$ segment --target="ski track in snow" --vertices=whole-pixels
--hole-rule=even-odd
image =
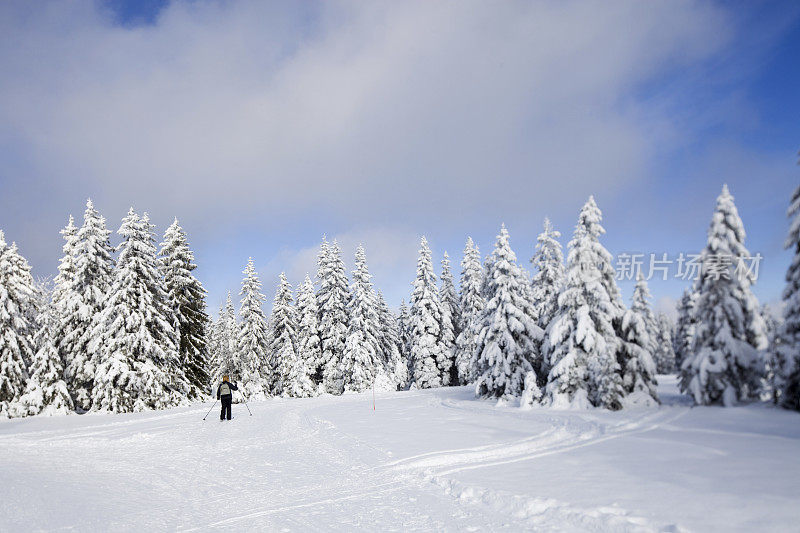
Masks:
[[[601,507],[594,509],[580,509],[552,499],[522,498],[512,494],[465,486],[446,477],[461,471],[531,460],[603,442],[624,436],[651,431],[682,417],[689,410],[685,408],[675,412],[660,410],[653,412],[639,412],[637,418],[616,425],[606,426],[586,420],[583,428],[568,427],[576,415],[574,412],[562,416],[552,415],[553,428],[537,435],[505,443],[424,453],[389,462],[386,467],[400,471],[421,470],[421,478],[440,487],[448,494],[462,502],[493,507],[497,512],[527,521],[528,526],[550,530],[583,530],[657,531],[665,529],[656,527],[643,518],[634,516],[619,508]],[[442,405],[458,409],[457,403],[446,400]],[[679,526],[667,526],[667,530],[680,530]]]
[[[650,431],[658,428],[665,423],[671,423],[684,415],[687,410],[682,410],[677,413],[660,412],[644,417],[641,421],[622,424],[619,428],[595,428],[590,432],[576,433],[565,429],[548,431],[539,436],[526,438],[520,441],[470,449],[452,450],[431,453],[398,461],[390,465],[400,469],[411,468],[428,468],[445,467],[436,474],[445,475],[461,471],[535,459],[540,457],[596,444],[624,436]]]
[[[684,419],[691,411],[685,404],[622,412],[497,408],[492,402],[473,400],[467,388],[379,394],[378,413],[371,410],[371,394],[296,400],[278,399],[251,403],[252,418],[243,405],[236,405],[232,422],[218,422],[216,408],[203,423],[208,406],[181,408],[167,412],[26,419],[0,423],[0,468],[5,482],[0,487],[0,530],[54,529],[135,531],[145,529],[188,531],[235,529],[281,531],[415,531],[685,531],[680,510],[667,508],[656,511],[619,506],[614,497],[577,499],[549,497],[503,480],[510,467],[534,484],[543,458],[564,455],[570,465],[587,454],[603,454],[618,441],[639,449],[674,444],[665,437],[681,432],[718,440],[694,444],[692,454],[726,458],[718,439],[758,439],[792,450],[799,443],[796,432],[765,434],[740,428],[688,427]]]

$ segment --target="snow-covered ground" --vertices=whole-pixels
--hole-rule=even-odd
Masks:
[[[521,410],[474,399],[467,387],[379,394],[374,412],[371,393],[310,399],[275,400],[251,403],[252,418],[243,405],[234,405],[234,421],[220,423],[217,408],[202,422],[208,405],[150,413],[33,418],[0,422],[0,531],[43,529],[111,530],[384,530],[729,531],[790,531],[800,524],[800,414],[761,406],[734,408],[692,408],[676,393],[674,379],[662,376],[660,392],[665,407],[622,412]]]

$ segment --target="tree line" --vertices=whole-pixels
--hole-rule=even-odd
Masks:
[[[744,227],[726,186],[717,200],[701,261],[703,270],[679,302],[677,325],[653,312],[646,280],[639,275],[629,308],[622,300],[610,254],[602,244],[602,213],[591,196],[582,208],[565,256],[558,232],[546,218],[532,258],[532,275],[519,263],[504,225],[485,260],[469,237],[463,253],[458,290],[446,251],[437,277],[429,244],[422,237],[412,293],[395,316],[372,282],[363,245],[358,247],[349,279],[338,243],[322,239],[316,275],[294,288],[281,273],[269,316],[264,311],[265,296],[252,258],[243,271],[238,313],[230,293],[213,323],[206,312],[206,292],[193,273],[196,267],[186,236],[176,220],[166,231],[159,247],[148,215],[129,211],[117,232],[123,241],[113,248],[105,220],[88,200],[80,229],[71,218],[61,233],[65,241],[57,275],[51,283],[35,282],[27,262],[0,231],[0,415],[8,417],[90,411],[124,412],[166,408],[208,398],[211,384],[227,373],[235,378],[246,398],[297,397],[365,391],[472,385],[478,396],[529,406],[621,408],[657,404],[656,373],[679,372],[681,389],[699,404],[725,404],[760,398],[800,410],[800,374],[798,360],[800,341],[800,187],[793,195],[789,214],[793,222],[785,245],[796,253],[788,272],[782,322],[763,312],[752,292],[753,276],[736,271],[706,268],[712,256],[747,257]]]
[[[0,305],[3,342],[0,346],[0,410],[6,417],[94,410],[118,412],[168,408],[205,396],[207,386],[205,290],[191,272],[196,268],[185,234],[176,221],[167,229],[159,251],[149,216],[129,210],[117,232],[123,241],[113,248],[105,220],[88,200],[81,228],[76,227],[72,216],[61,233],[64,239],[63,254],[53,284],[34,282],[29,264],[19,253],[15,244],[9,246],[0,232]]]

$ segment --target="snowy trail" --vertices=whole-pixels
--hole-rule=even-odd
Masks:
[[[220,423],[215,410],[204,423],[205,406],[177,409],[168,412],[25,419],[0,423],[0,473],[0,530],[159,530],[200,531],[229,529],[302,531],[409,530],[466,531],[534,530],[555,531],[709,531],[786,530],[800,519],[794,498],[800,477],[800,425],[796,414],[758,407],[735,409],[689,409],[679,398],[674,406],[620,413],[499,408],[491,402],[474,400],[466,388],[378,394],[378,410],[372,411],[371,395],[251,402],[252,418],[242,406],[234,406],[234,421]],[[665,378],[663,396],[670,400],[670,378]]]
[[[482,468],[522,461],[527,461],[548,455],[560,453],[622,437],[654,430],[664,424],[673,422],[686,414],[687,410],[682,410],[676,413],[661,413],[645,417],[641,421],[624,423],[620,428],[611,428],[604,431],[594,428],[584,432],[572,432],[566,429],[547,431],[538,437],[527,438],[520,441],[475,449],[451,450],[429,453],[427,458],[414,461],[410,458],[399,463],[398,467],[422,468],[443,467],[437,474],[444,475],[471,469]]]
[[[120,422],[99,422],[122,417],[88,416],[83,431],[46,430],[26,431],[24,420],[18,433],[3,433],[0,442],[13,456],[3,461],[4,471],[11,473],[13,485],[30,484],[26,476],[46,477],[46,470],[55,469],[51,486],[57,494],[81,491],[81,497],[60,508],[65,513],[42,517],[37,507],[49,505],[27,493],[5,495],[5,524],[25,529],[25,524],[37,523],[46,528],[105,529],[137,529],[148,527],[184,530],[224,529],[232,525],[240,528],[305,530],[320,527],[344,531],[359,528],[381,528],[390,523],[410,529],[470,528],[492,529],[502,527],[503,517],[486,516],[478,511],[456,509],[453,500],[433,486],[421,489],[413,479],[388,473],[377,474],[375,467],[384,454],[359,443],[305,414],[317,401],[276,401],[251,405],[255,416],[249,418],[240,406],[237,417],[229,424],[211,418],[201,423],[202,409],[187,409],[177,414],[159,415]],[[80,480],[61,481],[68,471],[82,472]],[[106,499],[106,491],[122,497]],[[121,504],[129,499],[136,504],[129,507]],[[342,404],[354,401],[343,397]]]

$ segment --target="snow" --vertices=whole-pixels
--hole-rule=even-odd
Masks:
[[[469,387],[376,393],[376,410],[372,410],[372,392],[303,399],[275,399],[249,403],[252,418],[243,405],[235,405],[233,422],[218,422],[216,406],[205,422],[208,404],[156,412],[27,418],[0,422],[0,467],[4,482],[0,487],[0,529],[155,530],[379,530],[717,531],[792,530],[800,520],[796,497],[800,475],[800,414],[761,405],[729,408],[691,407],[688,398],[678,395],[675,377],[659,375],[661,407],[645,409],[566,411],[536,407],[526,410],[475,399]]]

